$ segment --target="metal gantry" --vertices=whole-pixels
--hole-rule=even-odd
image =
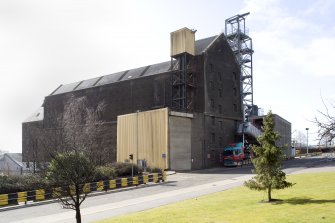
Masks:
[[[195,82],[194,76],[195,72],[193,70],[193,56],[186,53],[182,53],[181,55],[175,56],[171,59],[172,80],[172,108],[180,111],[191,112],[193,111],[194,92]]]
[[[257,111],[253,111],[253,69],[252,54],[253,56],[252,40],[248,34],[248,30],[245,25],[245,18],[251,13],[247,13],[240,15],[236,15],[230,18],[226,19],[225,24],[225,33],[228,41],[235,55],[237,61],[240,66],[241,78],[240,76],[241,90],[241,100],[242,106],[241,106],[245,121],[247,121],[250,116]]]

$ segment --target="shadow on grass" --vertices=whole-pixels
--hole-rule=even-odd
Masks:
[[[326,200],[317,200],[307,197],[297,197],[293,198],[284,200],[279,200],[272,204],[276,205],[285,204],[298,205],[315,204],[322,204],[331,203],[335,203],[335,201],[334,199]]]

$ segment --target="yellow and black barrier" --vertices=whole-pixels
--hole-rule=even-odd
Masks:
[[[90,183],[86,183],[83,187],[83,192],[88,194],[88,193],[96,191],[106,191],[110,190],[123,188],[145,184],[150,182],[155,183],[164,182],[166,179],[166,172],[161,173],[156,173],[131,177],[114,179],[112,180],[101,181]],[[31,191],[11,193],[7,194],[0,194],[0,207],[5,206],[12,205],[16,205],[22,203],[26,204],[29,200],[34,202],[52,199],[58,198],[62,193],[62,191],[66,191],[67,187],[62,188],[61,186],[56,188],[44,189],[39,189]],[[72,194],[72,189],[70,185],[70,190]]]

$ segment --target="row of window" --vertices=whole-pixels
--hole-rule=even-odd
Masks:
[[[211,133],[211,142],[213,145],[216,141],[216,138],[215,133]],[[223,138],[221,137],[218,138],[219,142],[219,147],[222,147],[223,145]]]
[[[218,90],[218,93],[219,97],[223,97],[223,91],[220,87]],[[233,90],[234,97],[235,96],[237,96],[237,89],[234,85]],[[210,81],[210,86],[212,90],[216,89],[214,87],[214,82],[212,81]]]
[[[215,107],[214,99],[210,99],[210,106],[214,111]],[[223,109],[221,104],[219,104],[218,107],[218,113],[221,114],[223,113]],[[234,112],[237,112],[237,104],[235,103],[233,103],[233,106]]]
[[[221,81],[222,81],[222,72],[218,71],[217,73],[218,77],[218,80]],[[233,80],[236,81],[238,80],[238,76],[236,72],[233,72]],[[214,72],[214,65],[211,63],[209,64],[210,72]]]

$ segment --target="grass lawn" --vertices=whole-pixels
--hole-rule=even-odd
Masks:
[[[273,192],[273,198],[282,200],[275,203],[262,203],[261,200],[266,199],[266,193],[262,192],[252,191],[244,187],[240,187],[229,190],[184,201],[120,217],[99,221],[99,223],[142,223],[188,223],[221,223],[262,222],[266,223],[270,222],[277,223],[289,222],[296,223],[304,222],[313,223],[319,222],[326,223],[335,223],[335,172],[328,172],[326,173],[318,173],[291,175],[287,177],[290,182],[297,183],[291,188]]]

